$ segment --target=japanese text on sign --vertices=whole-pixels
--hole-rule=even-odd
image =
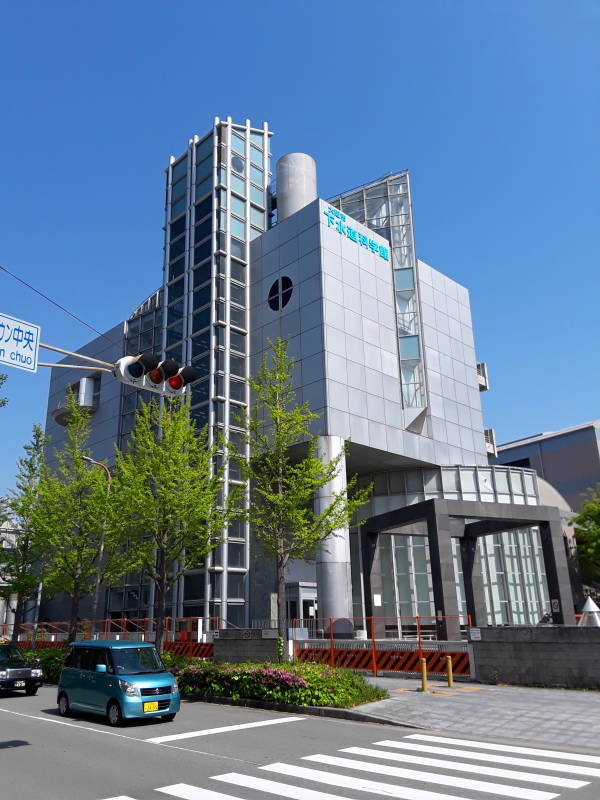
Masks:
[[[14,367],[32,372],[37,372],[38,351],[40,336],[40,326],[18,319],[6,314],[0,313],[0,364]]]
[[[333,227],[337,232],[369,250],[373,253],[378,255],[385,260],[389,262],[389,248],[379,244],[373,239],[358,231],[346,223],[346,215],[337,209],[330,207],[323,212],[327,218],[328,222],[328,227]]]

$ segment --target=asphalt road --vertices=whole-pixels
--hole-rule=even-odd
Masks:
[[[559,750],[528,743],[403,728],[198,703],[183,703],[181,712],[172,724],[146,719],[114,731],[100,718],[80,715],[64,720],[56,714],[56,688],[44,687],[35,698],[16,693],[0,696],[0,799],[5,800],[170,800],[264,800],[268,798],[295,798],[299,800],[353,800],[378,796],[419,800],[474,800],[511,797],[526,800],[597,800],[600,794],[600,752],[562,746]]]

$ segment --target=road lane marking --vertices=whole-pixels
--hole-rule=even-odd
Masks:
[[[283,763],[274,763],[260,768],[282,775],[310,780],[338,787],[384,795],[390,797],[401,798],[405,800],[464,800],[455,795],[442,794],[438,792],[399,786],[393,784],[334,773],[294,766]]]
[[[281,719],[275,719],[214,728],[195,731],[158,737],[154,737],[142,740],[151,743],[158,744],[173,741],[235,731],[290,722],[304,721],[307,717],[288,717]]]
[[[433,759],[420,757],[413,755],[394,753],[360,747],[341,748],[339,752],[381,759],[405,762],[409,757],[411,765],[439,768],[509,779],[537,783],[544,783],[558,787],[576,789],[589,785],[589,782],[543,774],[489,767],[477,764],[471,764],[441,759]]]
[[[412,744],[405,741],[400,742],[396,741],[385,740],[374,743],[375,745],[420,752],[451,756],[457,758],[463,758],[476,761],[480,761],[518,766],[534,769],[548,770],[553,772],[572,773],[583,776],[600,777],[600,769],[583,766],[576,764],[567,764],[497,755],[490,753],[484,753],[456,748],[440,747],[423,744]]]
[[[591,755],[525,747],[496,744],[485,742],[467,740],[429,735],[413,734],[405,738],[461,746],[466,746],[477,749],[492,750],[512,753],[517,754],[538,756],[584,762],[600,764],[600,757]]]
[[[213,779],[256,790],[276,795],[281,798],[288,798],[292,800],[350,800],[349,798],[336,794],[286,784],[258,777],[248,776],[238,773],[230,773],[213,777]],[[437,795],[435,800],[461,800],[460,798]],[[186,796],[185,800],[202,800],[203,795],[197,795],[190,798]]]
[[[239,800],[239,798],[231,795],[202,788],[183,783],[181,783],[159,788],[154,791],[165,793],[173,797],[181,798],[183,800]]]
[[[303,757],[303,760],[349,769],[373,773],[377,775],[393,777],[411,781],[436,784],[446,787],[456,788],[514,798],[521,800],[553,800],[560,795],[544,791],[534,790],[528,787],[511,786],[449,775],[421,771],[375,763],[318,754]]]

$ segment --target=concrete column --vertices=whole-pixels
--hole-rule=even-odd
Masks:
[[[279,222],[306,206],[317,198],[317,187],[316,164],[313,158],[303,153],[289,153],[280,158],[276,163],[277,211]]]
[[[472,626],[487,626],[487,608],[481,568],[481,561],[477,538],[465,536],[460,542],[461,556],[467,612],[470,615]]]
[[[436,615],[450,618],[443,621],[438,627],[438,637],[453,641],[460,640],[460,626],[458,616],[459,611],[457,598],[454,566],[448,514],[439,513],[437,500],[432,505],[432,510],[427,517],[427,525],[431,567],[431,571]]]
[[[539,523],[544,563],[554,624],[575,625],[573,598],[560,518],[557,513],[556,519]]]
[[[335,531],[320,544],[316,557],[318,618],[345,618],[352,617],[352,599],[349,528],[344,527]],[[320,490],[315,497],[315,511],[320,514],[331,502],[334,495],[347,489],[345,456],[342,455],[336,477]],[[318,454],[325,463],[343,453],[344,440],[337,436],[320,436],[318,440]]]

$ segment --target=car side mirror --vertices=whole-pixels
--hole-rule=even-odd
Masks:
[[[104,664],[97,664],[95,668],[95,671],[99,673],[106,673],[107,671],[107,666]]]
[[[39,658],[35,658],[34,661],[34,665],[37,667],[39,667],[41,663],[41,659]]]

